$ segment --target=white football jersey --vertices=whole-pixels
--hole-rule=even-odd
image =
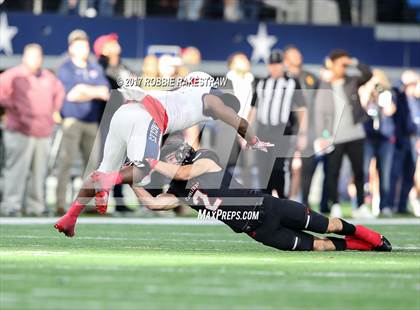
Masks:
[[[204,121],[211,120],[212,118],[204,115],[204,106],[203,98],[205,94],[209,94],[211,89],[211,85],[213,78],[209,75],[203,72],[192,72],[183,79],[190,84],[172,91],[162,90],[144,90],[139,87],[121,90],[126,100],[141,100],[144,96],[149,95],[160,101],[167,113],[168,121],[166,133],[182,130]]]
[[[185,129],[204,121],[211,120],[211,117],[204,115],[204,106],[203,98],[205,94],[209,94],[211,89],[213,78],[205,72],[192,72],[185,77],[184,81],[189,84],[172,91],[163,91],[153,90],[147,91],[147,94],[160,101],[164,107],[168,116],[167,133]]]
[[[185,129],[204,121],[211,120],[211,118],[203,114],[204,108],[203,95],[210,93],[211,87],[183,87],[173,91],[148,91],[147,93],[151,96],[160,101],[160,102],[164,107],[166,111],[168,119],[167,129],[167,133]]]

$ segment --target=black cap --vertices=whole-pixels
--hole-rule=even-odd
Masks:
[[[282,63],[283,61],[283,54],[282,50],[278,49],[273,49],[269,57],[269,64]]]
[[[349,53],[345,50],[341,49],[333,49],[327,57],[333,61],[334,61],[339,58],[344,57],[350,57]]]

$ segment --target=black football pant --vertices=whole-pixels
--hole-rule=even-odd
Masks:
[[[286,250],[309,251],[313,250],[314,236],[303,231],[308,231],[318,233],[326,233],[328,227],[329,219],[324,216],[297,202],[291,200],[281,199],[266,195],[264,199],[262,210],[264,217],[262,223],[253,231],[249,233],[251,237],[265,245],[281,250]]]

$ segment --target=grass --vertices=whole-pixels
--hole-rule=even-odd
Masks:
[[[245,235],[238,235],[223,226],[134,225],[83,224],[78,226],[77,236],[71,240],[55,233],[50,225],[0,225],[0,309],[218,309],[347,309],[420,310],[420,226],[411,225],[399,226],[371,226],[387,235],[397,250],[391,253],[334,252],[322,253],[281,252],[255,243]]]

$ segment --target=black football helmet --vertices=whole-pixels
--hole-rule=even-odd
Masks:
[[[191,164],[196,152],[195,151],[192,146],[191,146],[184,140],[182,136],[176,135],[169,137],[166,141],[164,145],[161,149],[160,158],[162,161],[166,161],[170,158],[173,157],[178,165],[186,165]]]

